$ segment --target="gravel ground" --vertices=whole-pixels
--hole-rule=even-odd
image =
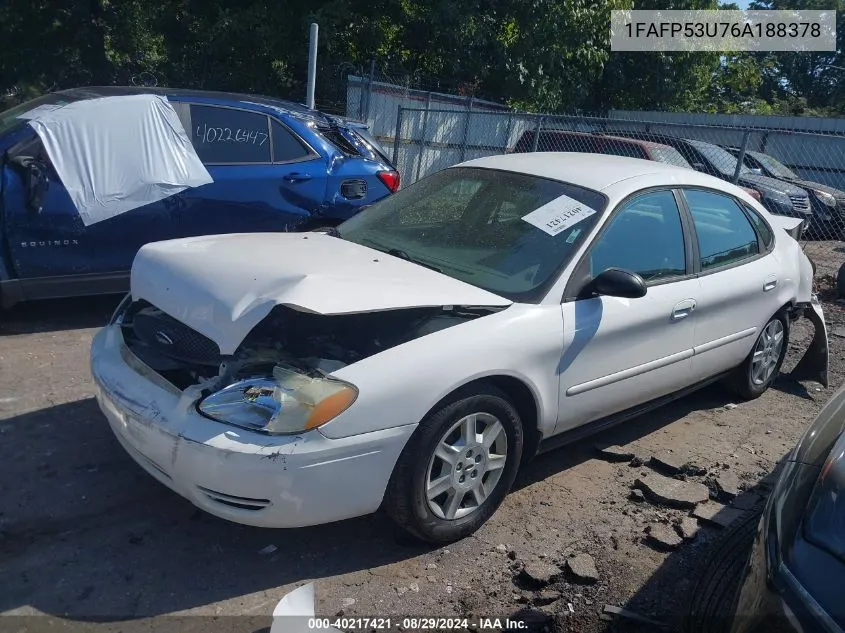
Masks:
[[[231,524],[202,513],[146,475],[120,448],[95,404],[87,362],[90,340],[117,302],[113,299],[59,301],[21,306],[0,316],[0,453],[4,462],[0,487],[0,614],[22,616],[48,615],[54,618],[0,617],[2,630],[227,630],[251,633],[270,625],[273,607],[284,594],[307,581],[316,581],[318,615],[356,617],[392,616],[394,629],[404,615],[479,618],[521,615],[554,631],[638,630],[627,619],[602,620],[600,614],[605,605],[617,605],[677,629],[701,558],[722,528],[690,517],[691,510],[654,505],[655,493],[682,500],[710,495],[712,499],[696,513],[713,515],[713,504],[753,505],[767,478],[845,375],[845,312],[830,290],[833,279],[818,271],[831,342],[831,391],[793,382],[785,375],[758,401],[737,404],[717,385],[604,433],[537,458],[525,470],[498,513],[476,535],[447,547],[423,546],[400,535],[380,514],[331,525],[295,530],[264,530]],[[812,337],[811,325],[804,320],[792,330],[787,371]],[[686,489],[661,492],[661,474],[683,466]],[[731,510],[721,510],[715,520],[730,519]],[[829,246],[830,259],[844,257]],[[604,454],[597,447],[620,446]]]

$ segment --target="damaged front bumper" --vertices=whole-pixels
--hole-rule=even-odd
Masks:
[[[804,355],[795,366],[790,375],[794,380],[811,380],[822,384],[825,388],[829,387],[828,371],[829,367],[829,351],[827,330],[821,305],[816,295],[812,295],[810,302],[798,304],[793,311],[795,318],[803,316],[810,320],[814,327],[814,337]]]
[[[316,429],[296,435],[276,436],[237,428],[208,419],[197,412],[196,405],[201,393],[196,386],[180,391],[146,366],[125,345],[118,325],[101,329],[92,343],[91,364],[99,404],[119,442],[137,463],[155,478],[208,513],[239,523],[262,527],[296,527],[326,523],[371,513],[378,509],[394,465],[416,425],[407,425],[341,439],[329,439]]]

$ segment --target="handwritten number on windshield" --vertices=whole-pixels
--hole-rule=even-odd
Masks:
[[[208,127],[206,124],[196,126],[196,137],[202,144],[229,143],[256,144],[260,146],[264,145],[268,139],[268,134],[259,130],[240,128],[233,130],[227,127]]]

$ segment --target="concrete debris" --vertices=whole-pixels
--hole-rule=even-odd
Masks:
[[[343,609],[344,608],[348,608],[352,606],[357,602],[354,598],[344,598],[342,602]]]
[[[619,461],[619,462],[632,460],[635,456],[635,454],[627,448],[616,445],[603,447],[599,445],[596,445],[596,449],[600,454],[603,457],[609,461]]]
[[[447,594],[451,594],[453,592],[453,588],[451,585],[447,585],[445,589],[445,590]]]
[[[566,564],[567,568],[574,578],[576,580],[581,583],[590,584],[597,582],[599,579],[599,575],[595,565],[595,561],[591,555],[586,553],[581,553],[571,558],[567,559]]]
[[[684,517],[677,526],[678,531],[681,537],[686,540],[691,540],[695,538],[700,528],[697,521],[691,517]]]
[[[437,569],[437,564],[432,562],[426,565],[426,569],[433,570]]]
[[[632,611],[613,605],[605,605],[603,609],[603,614],[610,615],[626,619],[660,629],[665,630],[669,628],[667,624],[642,616]]]
[[[679,474],[682,470],[685,460],[671,454],[663,454],[661,455],[653,455],[649,461],[649,465],[653,468],[666,474],[671,475]]]
[[[645,478],[638,478],[635,482],[635,486],[643,491],[647,499],[658,504],[684,509],[690,509],[709,499],[709,491],[707,487],[699,483],[673,479],[657,474],[653,474]]]
[[[646,529],[648,537],[646,541],[657,549],[665,550],[674,549],[681,545],[683,541],[676,531],[669,526],[661,523],[650,524]]]
[[[736,497],[740,494],[740,483],[739,479],[735,473],[731,471],[720,473],[715,479],[715,483],[718,491],[728,499],[732,499]]]
[[[525,564],[520,574],[521,580],[526,584],[539,588],[547,585],[560,574],[560,569],[557,567],[542,561],[532,561]]]
[[[409,584],[409,590],[415,593],[418,593],[420,590],[419,584],[415,582],[413,582]]]
[[[636,468],[642,466],[643,464],[643,460],[639,457],[636,456],[630,461],[629,466]]]
[[[724,406],[725,409],[730,410],[734,409],[738,407],[738,405],[734,403],[729,403]]]
[[[548,605],[558,600],[562,596],[559,592],[552,590],[543,590],[538,593],[534,599],[534,603],[538,605]]]
[[[634,501],[641,502],[645,500],[644,494],[641,489],[636,488],[631,490],[630,495],[630,499]]]
[[[745,511],[737,508],[728,507],[718,503],[712,502],[707,502],[697,506],[693,512],[693,516],[706,523],[717,525],[723,527],[727,527],[739,518],[745,514]]]
[[[504,544],[500,544],[495,547],[496,551],[503,553],[507,553],[508,549],[506,545]]]

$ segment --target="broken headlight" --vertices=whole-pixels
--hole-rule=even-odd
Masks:
[[[276,364],[272,377],[256,377],[238,381],[208,396],[199,402],[198,409],[205,416],[220,422],[272,434],[282,434],[297,433],[316,428],[331,420],[348,408],[357,399],[358,391],[353,385],[333,378],[309,376]]]

